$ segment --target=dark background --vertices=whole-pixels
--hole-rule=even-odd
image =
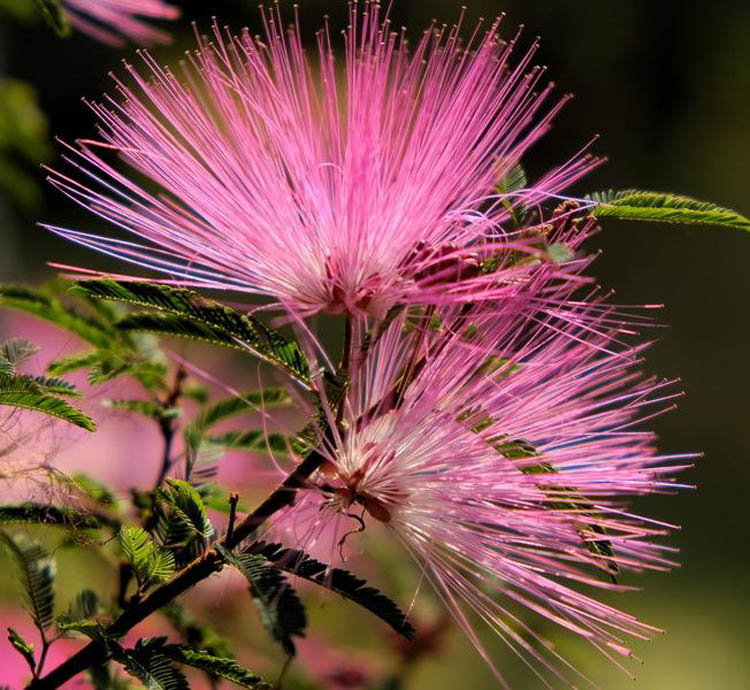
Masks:
[[[747,525],[750,508],[748,330],[748,269],[750,238],[738,231],[607,222],[590,247],[604,249],[595,271],[603,285],[615,288],[622,303],[665,303],[660,319],[671,327],[654,333],[660,339],[649,354],[647,370],[669,377],[680,377],[686,394],[676,411],[655,422],[664,451],[704,451],[705,456],[685,479],[700,488],[679,496],[650,499],[649,513],[683,525],[673,540],[681,549],[682,568],[673,574],[644,577],[645,593],[632,595],[625,604],[648,620],[666,628],[669,634],[637,649],[647,662],[638,672],[640,690],[722,688],[726,690],[750,687],[750,587]],[[472,0],[470,17],[507,12],[506,35],[525,22],[527,40],[540,33],[543,40],[540,58],[562,91],[573,91],[577,98],[564,110],[551,134],[524,162],[533,174],[567,157],[595,133],[603,135],[595,150],[611,160],[584,181],[578,192],[631,186],[681,192],[750,213],[750,2],[714,2],[579,0]],[[44,27],[24,27],[0,18],[0,70],[36,85],[53,133],[69,139],[92,135],[92,119],[79,97],[95,97],[112,86],[106,74],[124,57],[134,58],[133,49],[116,50],[80,36],[57,41]],[[80,257],[86,265],[98,265],[94,256],[83,257],[33,225],[38,218],[64,226],[77,212],[51,189],[44,189],[44,206],[26,213],[0,198],[2,229],[1,279],[37,280],[51,273],[44,261]],[[493,687],[479,660],[454,644],[448,658],[426,665],[413,687]],[[186,19],[195,19],[205,28],[212,14],[234,27],[259,27],[255,1],[194,0],[183,3]],[[393,13],[398,23],[406,24],[414,37],[433,16],[451,22],[457,15],[458,0],[399,1]],[[304,0],[301,4],[308,37],[326,12],[342,18],[345,2]],[[187,21],[174,28],[175,45],[155,50],[161,61],[174,62],[192,42]],[[594,675],[604,688],[634,687],[629,678],[601,668]]]

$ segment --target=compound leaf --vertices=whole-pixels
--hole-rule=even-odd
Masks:
[[[620,219],[730,227],[750,231],[750,220],[735,211],[707,202],[700,201],[686,196],[668,193],[630,189],[626,190],[599,192],[591,194],[589,198],[597,204],[591,210],[592,215],[599,217],[611,217]]]

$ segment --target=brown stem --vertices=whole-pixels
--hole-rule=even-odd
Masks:
[[[351,316],[347,315],[345,321],[344,341],[341,360],[338,372],[340,377],[344,379],[343,384],[346,388],[349,384],[350,372],[352,360],[353,342],[353,320]],[[336,424],[340,427],[342,422],[345,410],[345,405],[342,400],[338,407],[336,414]]]
[[[160,430],[164,441],[163,446],[162,461],[160,471],[154,488],[158,488],[163,483],[172,465],[172,461],[171,454],[174,436],[176,430],[173,418],[169,416],[164,416],[159,421]],[[165,413],[168,413],[170,409],[176,405],[181,395],[184,382],[187,376],[186,370],[181,365],[176,371],[173,385],[166,397],[160,402]]]
[[[234,532],[236,517],[237,507],[239,500],[239,494],[233,492],[229,498],[230,510],[226,535],[227,540],[231,540]]]
[[[140,622],[204,579],[221,570],[224,562],[215,547],[194,561],[169,581],[153,590],[134,606],[124,611],[104,631],[104,637],[121,637]],[[317,451],[313,451],[280,483],[258,507],[238,524],[231,534],[227,534],[219,543],[227,549],[235,548],[277,511],[293,503],[297,491],[325,460],[324,456]],[[54,690],[81,672],[108,659],[108,651],[103,641],[99,639],[92,641],[44,677],[32,680],[27,690]]]
[[[155,488],[160,487],[166,478],[172,464],[171,453],[175,430],[172,420],[162,419],[159,424],[163,440],[163,447],[162,460],[159,474],[155,483]]]
[[[132,565],[124,561],[120,563],[119,570],[119,583],[118,588],[117,603],[120,608],[125,608],[127,604],[127,591],[133,575]]]
[[[51,643],[55,640],[49,640],[46,636],[42,630],[42,647],[40,655],[34,674],[35,677],[38,677],[41,673],[43,669]]]
[[[351,316],[347,314],[345,321],[344,341],[340,366],[339,369],[340,373],[347,375],[351,366],[353,342],[353,320]]]

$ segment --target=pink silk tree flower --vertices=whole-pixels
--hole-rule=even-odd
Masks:
[[[423,340],[417,332],[404,336],[404,319],[394,323],[360,366],[354,366],[342,413],[328,410],[330,429],[322,448],[326,461],[278,525],[294,532],[281,537],[287,543],[294,537],[301,549],[320,548],[319,538],[329,546],[329,557],[355,548],[360,532],[375,528],[390,532],[417,559],[427,579],[489,665],[493,664],[468,618],[471,610],[516,652],[545,683],[556,678],[567,682],[572,668],[526,619],[513,612],[518,605],[581,636],[616,664],[617,655],[633,656],[624,637],[648,639],[657,629],[597,599],[597,590],[628,591],[618,578],[625,571],[666,570],[675,565],[669,557],[670,548],[655,543],[671,526],[630,512],[632,497],[679,488],[671,476],[689,465],[692,455],[659,455],[653,446],[654,435],[640,428],[640,423],[662,412],[672,397],[671,382],[641,378],[636,370],[643,348],[621,345],[621,317],[602,300],[568,301],[566,313],[540,317],[537,309],[519,311],[514,303],[500,309],[463,311],[444,318],[441,332]]]
[[[167,43],[171,40],[168,34],[151,26],[145,19],[176,19],[180,14],[179,9],[160,0],[61,0],[67,12],[71,25],[75,28],[102,42],[117,46],[123,45],[126,39],[141,45],[149,45],[159,43]]]
[[[307,55],[296,23],[287,33],[277,10],[263,11],[264,37],[222,35],[217,26],[176,75],[143,54],[147,75],[127,66],[134,85],[117,80],[119,95],[91,105],[99,124],[99,139],[78,141],[66,158],[76,172],[51,171],[51,182],[74,200],[124,232],[122,236],[101,236],[54,226],[44,226],[73,241],[135,265],[167,275],[165,282],[259,294],[300,317],[323,311],[380,317],[395,303],[451,304],[510,296],[533,266],[501,263],[492,275],[479,270],[480,262],[502,250],[534,252],[510,222],[514,206],[533,207],[561,191],[598,162],[578,154],[528,188],[498,194],[496,185],[544,133],[567,97],[546,107],[552,87],[541,84],[544,69],[531,66],[536,43],[514,64],[510,57],[517,38],[505,43],[499,36],[499,22],[477,27],[466,44],[460,38],[461,26],[430,26],[413,50],[376,3],[354,4],[339,71],[328,26],[318,34],[316,60]],[[128,168],[122,171],[106,160],[105,151],[116,152]]]

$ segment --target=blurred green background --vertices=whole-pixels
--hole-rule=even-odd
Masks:
[[[595,268],[602,285],[615,288],[622,303],[665,303],[660,319],[671,327],[654,332],[659,339],[650,352],[647,369],[665,377],[680,377],[686,394],[677,410],[655,422],[664,451],[703,451],[705,456],[685,479],[698,485],[697,491],[645,501],[649,514],[683,525],[672,541],[681,549],[682,568],[671,574],[626,578],[626,584],[643,584],[646,591],[618,599],[621,604],[669,633],[636,648],[646,665],[635,668],[639,690],[750,689],[750,588],[747,513],[750,502],[748,322],[750,238],[732,230],[697,229],[608,222],[589,247],[604,250]],[[576,94],[551,133],[524,162],[533,174],[572,154],[596,132],[602,136],[595,150],[611,161],[587,178],[577,191],[634,186],[687,193],[750,214],[750,3],[744,0],[697,3],[680,0],[496,0],[472,0],[469,17],[506,12],[506,35],[524,22],[528,41],[538,33],[543,38],[540,59],[561,89]],[[43,28],[0,17],[0,75],[26,81],[36,89],[51,133],[69,139],[93,134],[92,119],[79,97],[95,97],[112,86],[106,74],[134,49],[116,50],[80,36],[60,41]],[[0,195],[0,278],[36,281],[50,275],[46,260],[72,260],[83,256],[34,226],[39,218],[65,226],[77,211],[43,183],[38,168],[21,163],[25,173],[42,185],[38,200],[28,189],[17,201]],[[496,686],[478,658],[456,635],[442,653],[418,667],[409,688],[488,688]],[[184,2],[185,20],[196,19],[204,28],[213,14],[232,27],[259,26],[256,3],[249,0],[192,0]],[[398,0],[392,14],[416,36],[433,16],[449,22],[457,16],[459,0]],[[572,647],[568,651],[604,689],[632,688],[634,682],[582,648]],[[302,0],[302,18],[310,37],[326,11],[342,24],[346,4],[340,0]],[[175,44],[155,51],[161,61],[176,61],[192,42],[190,25],[184,20],[174,27]],[[517,687],[538,687],[500,647],[497,661]],[[30,158],[47,156],[43,146],[28,153]],[[43,130],[44,124],[29,117],[23,121]],[[84,264],[97,264],[89,255]]]

